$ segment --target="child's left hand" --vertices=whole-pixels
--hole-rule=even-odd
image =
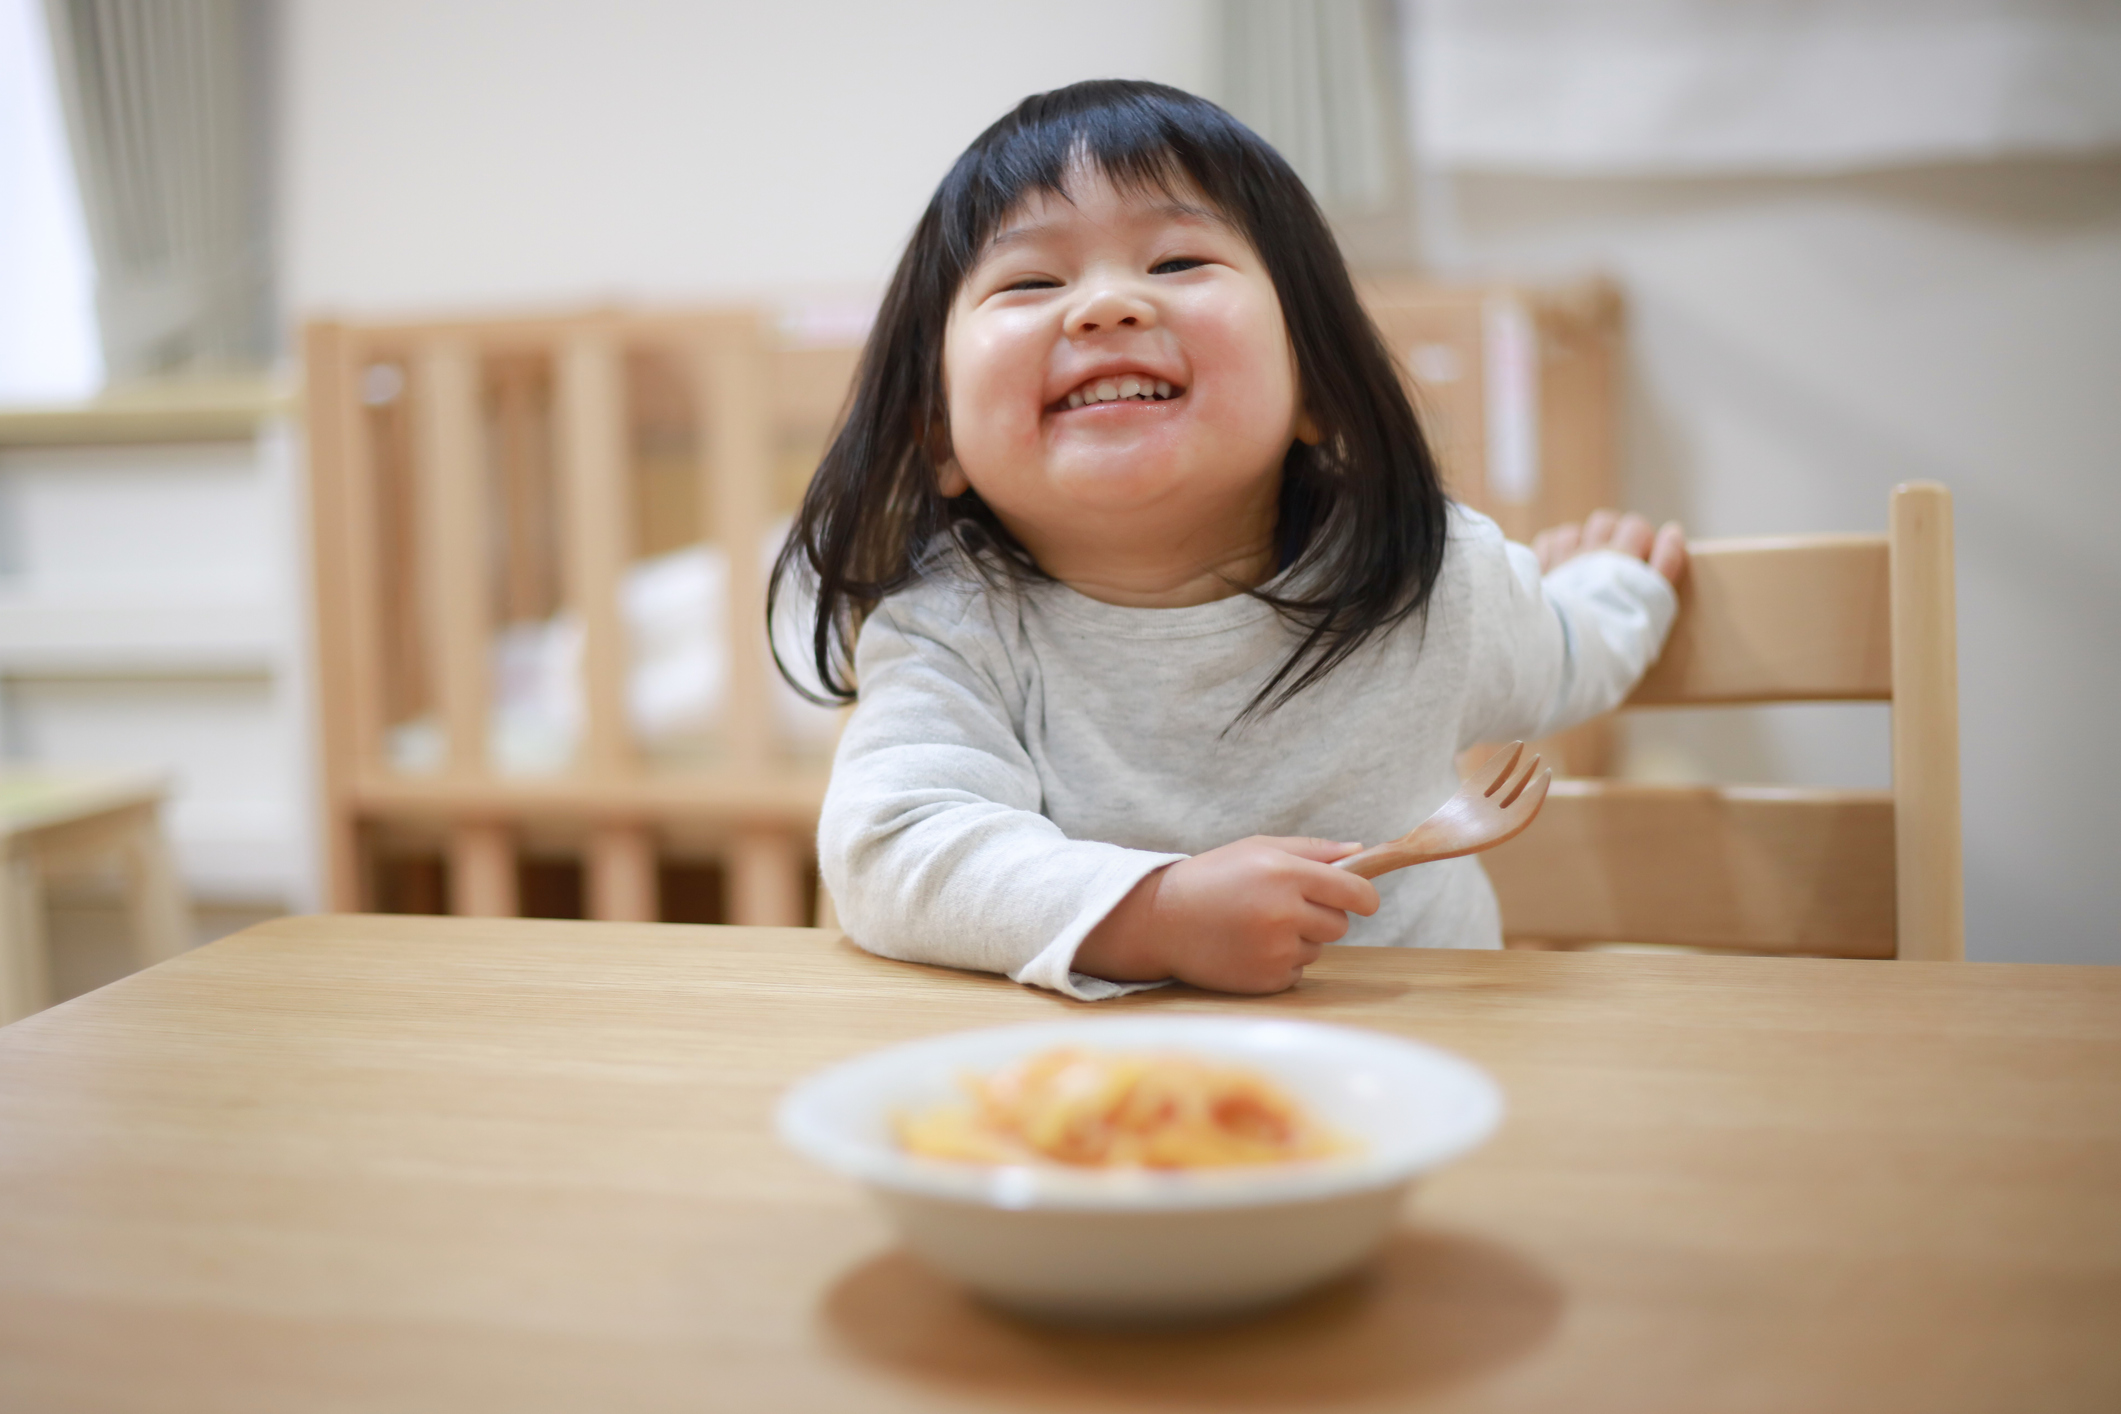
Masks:
[[[1612,549],[1643,560],[1675,586],[1684,575],[1687,561],[1685,532],[1675,520],[1655,529],[1642,515],[1603,509],[1594,512],[1582,525],[1568,524],[1543,530],[1534,539],[1531,547],[1537,555],[1543,572],[1549,572],[1570,559],[1593,550]]]

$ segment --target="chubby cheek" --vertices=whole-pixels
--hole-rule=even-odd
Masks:
[[[1298,393],[1293,358],[1276,309],[1271,319],[1212,321],[1193,333],[1187,343],[1195,358],[1196,390],[1201,396],[1195,413],[1225,441],[1279,452],[1285,449],[1296,422]]]
[[[953,333],[946,342],[944,368],[953,449],[961,465],[977,480],[988,464],[1034,446],[1041,432],[1043,364],[1034,351],[1027,351],[1020,343],[988,331]]]

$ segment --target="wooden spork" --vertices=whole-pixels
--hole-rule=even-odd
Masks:
[[[1369,879],[1411,865],[1477,853],[1502,844],[1522,832],[1539,813],[1549,787],[1552,771],[1540,769],[1541,758],[1535,753],[1521,771],[1516,769],[1525,744],[1520,741],[1505,747],[1469,777],[1463,787],[1410,833],[1395,841],[1371,847],[1335,862],[1335,866]]]

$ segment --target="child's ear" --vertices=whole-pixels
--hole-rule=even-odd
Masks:
[[[915,433],[916,438],[923,443],[928,459],[935,468],[939,493],[945,499],[953,499],[972,489],[969,480],[956,460],[947,435],[947,415],[931,415],[922,419]]]
[[[1295,423],[1294,433],[1297,440],[1309,446],[1318,446],[1323,440],[1323,433],[1307,409],[1300,406]]]

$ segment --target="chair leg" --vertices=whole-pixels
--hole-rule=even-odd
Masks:
[[[730,858],[731,892],[730,922],[742,926],[803,926],[806,922],[801,885],[801,856],[793,838],[779,831],[756,831],[738,836]]]
[[[473,822],[454,826],[449,839],[449,889],[451,914],[469,917],[515,917],[520,914],[514,845],[507,826],[494,822]]]
[[[0,858],[0,1026],[33,1014],[51,1004],[49,965],[41,875],[35,858],[25,855]]]
[[[592,831],[587,852],[588,915],[597,921],[654,922],[660,918],[654,832],[641,825],[609,825]]]
[[[135,967],[144,968],[178,955],[190,945],[194,931],[189,902],[171,850],[155,815],[149,811],[125,841],[123,851],[124,865],[128,878],[128,908]]]

